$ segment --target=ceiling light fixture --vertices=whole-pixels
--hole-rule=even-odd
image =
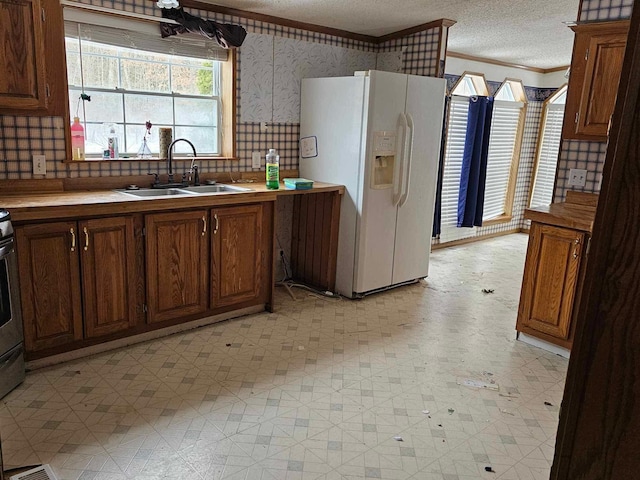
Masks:
[[[156,4],[157,8],[167,8],[165,9],[178,8],[179,4],[177,0],[158,0]]]

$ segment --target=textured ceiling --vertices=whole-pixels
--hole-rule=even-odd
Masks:
[[[551,68],[570,64],[573,34],[562,22],[573,21],[577,18],[579,0],[202,0],[210,3],[335,28],[368,35],[379,36],[438,19],[448,18],[458,22],[450,29],[449,50],[534,67]]]

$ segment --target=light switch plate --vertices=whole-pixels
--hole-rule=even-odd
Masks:
[[[261,168],[261,153],[259,152],[252,152],[252,168],[257,169]]]
[[[46,159],[45,155],[38,155],[34,154],[32,157],[33,167],[33,175],[46,175]]]
[[[584,187],[586,183],[586,179],[587,171],[583,169],[570,169],[569,174],[569,186],[579,186]]]

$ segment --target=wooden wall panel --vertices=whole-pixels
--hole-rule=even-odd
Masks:
[[[297,195],[294,200],[293,213],[291,265],[293,279],[323,290],[334,290],[335,284],[338,233],[340,198],[339,193],[334,192]]]

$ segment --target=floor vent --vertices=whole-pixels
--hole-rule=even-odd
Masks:
[[[47,464],[24,472],[13,476],[8,480],[57,480],[57,478],[48,464]]]

